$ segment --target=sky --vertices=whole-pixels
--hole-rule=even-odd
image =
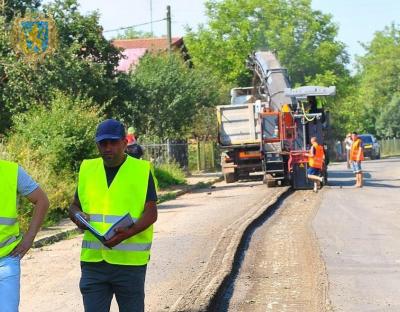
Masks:
[[[79,0],[82,13],[98,10],[101,16],[100,21],[105,31],[149,22],[151,20],[156,21],[166,17],[166,6],[171,5],[172,25],[172,36],[181,36],[185,34],[186,24],[195,30],[200,23],[207,23],[203,0]],[[400,24],[400,0],[312,0],[312,8],[332,15],[334,21],[339,27],[338,39],[346,44],[349,53],[353,61],[355,55],[362,55],[365,51],[358,42],[367,43],[371,41],[375,32],[382,30],[393,22]],[[154,33],[158,36],[166,34],[166,20],[134,28],[143,31],[149,31],[153,28]],[[106,32],[105,36],[109,38],[116,34],[115,32]]]

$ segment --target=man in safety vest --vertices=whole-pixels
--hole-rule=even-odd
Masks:
[[[125,153],[127,143],[124,127],[118,120],[108,119],[98,125],[95,139],[101,158],[92,159],[83,161],[80,168],[77,191],[73,202],[69,210],[71,220],[81,229],[87,229],[78,219],[79,215],[89,221],[91,226],[102,234],[107,231],[116,220],[129,213],[134,220],[134,224],[128,227],[115,229],[116,235],[102,244],[92,233],[86,230],[83,239],[81,253],[81,273],[80,288],[83,298],[84,307],[86,312],[96,312],[109,311],[112,298],[115,294],[120,311],[144,311],[144,287],[147,264],[149,260],[153,234],[153,224],[157,219],[157,196],[153,177],[148,161],[133,158]]]
[[[312,146],[307,154],[308,158],[309,156],[307,174],[308,178],[314,182],[314,189],[313,187],[314,192],[317,192],[320,185],[323,181],[323,176],[322,178],[321,173],[324,163],[325,156],[323,146],[319,145],[316,137],[312,137],[310,141]]]
[[[350,151],[350,159],[352,163],[353,172],[355,173],[356,179],[356,187],[360,187],[360,189],[363,185],[363,176],[362,172],[361,163],[364,159],[363,149],[362,145],[362,141],[358,136],[357,132],[353,132],[352,135],[352,143]]]
[[[49,202],[46,195],[35,181],[16,163],[4,160],[0,160],[0,196],[1,200],[0,217],[0,311],[18,312],[20,293],[20,261],[31,247],[35,237],[43,221],[49,206]],[[34,205],[34,209],[29,227],[27,231],[24,235],[21,234],[18,221],[17,200],[17,193],[23,195]]]

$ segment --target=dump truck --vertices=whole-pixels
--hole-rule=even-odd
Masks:
[[[231,183],[244,178],[248,178],[251,173],[257,172],[261,172],[262,168],[260,148],[261,137],[260,130],[260,126],[258,117],[261,109],[261,104],[254,102],[251,93],[252,87],[247,88],[235,88],[231,90],[231,105],[222,105],[217,107],[218,131],[218,137],[220,148],[222,149],[221,158],[221,167],[226,183]]]

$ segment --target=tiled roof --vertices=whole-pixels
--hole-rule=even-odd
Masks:
[[[133,48],[131,49],[126,49],[122,51],[123,58],[120,59],[119,62],[117,69],[118,71],[127,72],[132,68],[130,67],[135,67],[138,63],[140,58],[146,53],[147,49],[145,48]]]
[[[122,48],[122,53],[124,57],[120,59],[117,69],[119,71],[128,72],[136,66],[142,56],[147,52],[162,50],[168,50],[168,45],[167,38],[138,38],[136,39],[129,39],[123,40],[117,39],[112,41],[112,44],[117,47]],[[183,39],[182,37],[176,37],[172,39],[172,47],[176,49],[182,50],[182,46],[184,46]],[[187,50],[184,48],[185,52]]]
[[[112,41],[112,44],[117,47],[119,47],[123,49],[144,48],[151,50],[160,50],[167,49],[168,45],[167,38],[138,38],[136,39],[129,39],[123,40],[117,39]],[[183,37],[176,37],[172,39],[172,46],[177,47],[183,44]]]

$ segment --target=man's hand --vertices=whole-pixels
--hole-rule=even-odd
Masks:
[[[90,219],[88,215],[81,211],[77,211],[73,216],[70,216],[71,220],[76,224],[78,228],[82,230],[86,230],[87,228],[77,217],[77,215],[79,215],[85,219],[85,220],[89,222]]]
[[[26,253],[31,247],[33,243],[35,237],[44,219],[49,206],[49,202],[47,196],[39,186],[36,189],[26,196],[29,201],[35,206],[30,224],[28,230],[24,236],[22,240],[13,250],[10,255],[14,257],[18,257],[22,259]]]
[[[31,247],[33,243],[34,239],[34,235],[33,237],[29,236],[25,236],[21,242],[17,245],[11,253],[10,255],[13,257],[19,257],[21,260],[27,252]]]
[[[133,226],[126,228],[128,227],[121,227],[117,228],[114,230],[116,234],[115,236],[105,242],[104,241],[104,245],[110,248],[111,248],[117,245],[124,240],[132,236],[133,236]]]
[[[157,207],[155,201],[149,201],[145,203],[144,213],[143,213],[139,220],[138,220],[131,226],[127,228],[116,228],[115,231],[116,235],[103,244],[110,248],[117,245],[124,240],[133,236],[143,231],[153,224],[157,219]]]
[[[77,196],[76,195],[72,203],[69,208],[69,217],[71,220],[71,221],[75,223],[79,229],[84,230],[88,229],[87,228],[82,222],[77,219],[77,215],[79,215],[89,222],[90,218],[89,215],[85,214],[82,210],[79,200]]]

